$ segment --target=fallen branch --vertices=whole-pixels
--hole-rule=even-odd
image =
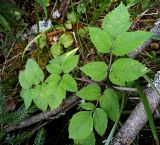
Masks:
[[[65,115],[65,114],[68,110],[72,108],[79,103],[79,98],[75,96],[73,96],[69,97],[69,98],[65,100],[63,104],[57,108],[53,110],[40,113],[29,118],[21,122],[17,125],[9,127],[5,129],[6,132],[10,132],[18,129],[24,128],[39,122],[42,121],[46,120],[51,119],[53,120],[58,118],[64,115]]]
[[[133,111],[129,117],[121,128],[119,132],[116,135],[111,144],[112,145],[127,145],[131,143],[135,138],[142,128],[143,128],[147,121],[147,117],[146,113],[144,109],[143,103],[139,103]],[[160,102],[160,98],[155,91],[152,90],[154,89],[148,88],[144,91],[148,99],[148,101],[150,105],[152,112],[156,109]]]

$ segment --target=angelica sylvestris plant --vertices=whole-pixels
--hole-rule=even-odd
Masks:
[[[91,62],[87,64],[80,68],[81,71],[95,81],[107,81],[108,77],[110,81],[114,84],[118,85],[123,86],[128,82],[134,81],[145,74],[149,71],[144,65],[137,61],[130,58],[125,57],[126,54],[133,51],[145,42],[152,34],[148,32],[141,31],[131,32],[127,32],[132,23],[129,21],[130,15],[128,12],[126,7],[121,3],[118,7],[107,15],[104,19],[102,23],[102,28],[93,27],[89,27],[89,32],[91,40],[98,52],[105,53],[110,53],[110,61],[108,65],[102,61],[97,61]],[[87,144],[87,140],[91,142],[91,144],[95,144],[94,129],[102,137],[106,131],[108,119],[109,117],[112,121],[116,121],[119,115],[119,102],[118,97],[115,91],[107,87],[103,93],[98,83],[94,83],[87,86],[83,88],[75,94],[86,101],[85,103],[81,103],[80,106],[84,111],[81,111],[75,114],[70,121],[69,128],[69,137],[74,139],[75,143],[82,144]],[[120,58],[113,62],[112,61],[113,55],[118,57],[123,56],[123,58]]]
[[[47,110],[48,105],[52,109],[53,109],[59,106],[66,97],[66,91],[75,92],[78,97],[82,98],[84,102],[80,104],[81,111],[73,115],[70,121],[69,126],[69,138],[72,138],[76,144],[81,144],[85,145],[90,144],[95,144],[95,140],[94,131],[95,131],[101,136],[103,136],[107,128],[108,118],[115,122],[119,116],[120,112],[119,101],[117,93],[113,89],[109,88],[105,89],[100,87],[99,82],[103,81],[107,83],[111,86],[111,83],[116,85],[123,86],[128,82],[132,82],[145,74],[149,71],[144,65],[134,59],[128,58],[125,55],[130,52],[134,51],[134,50],[145,42],[152,34],[149,32],[139,31],[131,32],[127,32],[132,23],[129,21],[130,15],[128,12],[126,7],[121,3],[118,7],[108,14],[104,19],[102,23],[102,28],[93,27],[89,27],[89,32],[91,40],[95,47],[97,51],[105,54],[108,53],[110,54],[110,60],[109,65],[102,61],[95,61],[88,63],[81,67],[80,66],[80,71],[87,76],[94,82],[84,87],[78,91],[77,84],[75,80],[71,74],[71,72],[77,65],[79,56],[75,55],[77,48],[67,53],[57,57],[50,61],[46,67],[48,72],[51,74],[48,78],[44,80],[44,74],[42,70],[34,60],[30,59],[28,60],[24,71],[21,71],[19,75],[19,80],[22,87],[21,96],[24,100],[25,105],[27,109],[31,104],[33,100],[37,107],[44,111]],[[113,57],[116,56],[117,60],[113,62]]]

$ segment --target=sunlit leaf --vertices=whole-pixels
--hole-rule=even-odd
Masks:
[[[126,32],[117,37],[114,44],[114,50],[113,48],[112,53],[118,56],[121,56],[133,51],[143,44],[150,36],[151,38],[152,33],[148,32],[141,31],[138,31],[134,32]]]
[[[103,21],[102,26],[104,31],[108,33],[112,38],[113,39],[117,37],[119,35],[127,31],[131,25],[131,23],[129,21],[130,14],[128,13],[127,9],[123,3],[121,3],[121,4],[107,15],[106,16]]]
[[[79,112],[75,114],[74,114],[70,121],[69,128],[69,138],[76,139],[84,139],[90,135],[93,130],[93,125],[92,112],[88,111],[81,111],[83,112]]]
[[[107,115],[111,120],[116,121],[117,117],[118,118],[120,110],[118,109],[120,108],[119,103],[118,97],[116,93],[112,90],[110,89],[106,89],[104,93],[105,94],[101,96],[100,99],[99,98],[101,108],[106,111]]]
[[[73,40],[72,35],[68,34],[64,34],[59,38],[59,42],[65,47],[63,48],[67,48],[71,46],[73,42]]]
[[[88,100],[97,100],[100,94],[101,89],[100,88],[97,84],[91,84],[83,88],[77,93],[75,94],[78,96],[83,99]]]
[[[44,78],[44,74],[42,70],[37,63],[37,62],[32,59],[28,59],[25,67],[25,77],[29,83],[36,85],[40,83],[41,82],[43,82]]]
[[[30,106],[32,102],[32,89],[26,89],[28,90],[22,89],[20,93],[20,95],[23,99],[24,101],[25,107],[27,110]]]
[[[112,44],[111,38],[109,36],[106,32],[98,28],[94,27],[89,27],[89,32],[92,43],[93,43],[98,51],[102,53],[106,53],[110,52],[110,51]]]
[[[98,61],[96,62],[92,62],[87,64],[80,68],[81,70],[82,71],[87,75],[90,77],[91,77],[91,79],[96,81],[100,81],[104,79],[105,79],[105,78],[107,74],[107,66],[104,62]]]
[[[53,57],[55,58],[62,54],[63,52],[62,48],[59,42],[57,42],[51,46],[50,50]]]
[[[96,107],[93,103],[87,102],[89,103],[81,103],[80,106],[82,109],[88,110],[92,110],[96,108]]]
[[[123,86],[125,85],[125,82],[130,82],[135,80],[147,73],[149,70],[142,64],[135,60],[128,58],[123,58],[119,59],[112,64],[111,71],[109,77],[112,83]]]
[[[93,114],[93,117],[94,127],[97,132],[100,136],[103,136],[106,130],[108,121],[106,112],[102,109],[100,108],[96,108]]]
[[[68,74],[64,74],[61,81],[61,85],[65,90],[73,92],[77,92],[77,83],[72,76]]]
[[[66,59],[63,65],[63,69],[64,73],[68,73],[74,69],[77,65],[79,58],[79,56],[77,55],[73,56],[71,56]]]

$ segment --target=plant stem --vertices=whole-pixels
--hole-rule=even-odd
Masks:
[[[102,82],[98,82],[93,80],[90,80],[84,77],[81,78],[75,77],[76,80],[85,82],[90,83],[97,83],[103,86],[106,86],[107,87],[106,83]],[[137,89],[136,88],[122,87],[116,86],[112,86],[112,88],[120,91],[126,91],[133,92],[137,92]]]
[[[125,103],[126,97],[125,92],[122,97],[121,107],[119,115],[110,133],[107,139],[102,142],[106,144],[104,145],[109,145],[110,141],[111,141],[114,134],[116,130],[116,128],[118,125],[122,112],[125,105]]]

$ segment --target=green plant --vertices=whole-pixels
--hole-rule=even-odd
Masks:
[[[36,137],[35,138],[34,145],[43,145],[45,143],[46,133],[45,129],[43,128],[41,128],[37,133]]]
[[[47,110],[48,104],[52,110],[53,109],[60,105],[66,97],[66,91],[75,92],[77,96],[84,100],[84,102],[80,104],[82,111],[74,114],[70,121],[69,126],[69,138],[72,138],[76,144],[85,145],[90,144],[94,145],[95,141],[94,130],[101,136],[105,134],[107,127],[109,117],[113,121],[117,121],[116,125],[118,124],[118,120],[120,116],[120,112],[119,98],[122,96],[116,92],[112,87],[113,84],[121,86],[126,86],[128,82],[132,82],[145,74],[149,71],[144,65],[134,59],[128,58],[125,55],[133,51],[138,47],[144,43],[147,39],[151,37],[152,33],[143,31],[127,32],[132,23],[129,21],[130,15],[128,12],[126,7],[121,3],[118,7],[107,15],[104,19],[102,23],[102,28],[93,27],[89,27],[89,32],[91,40],[95,47],[98,52],[104,54],[109,53],[110,55],[109,63],[108,65],[103,61],[94,61],[86,64],[80,68],[81,72],[90,78],[92,83],[84,87],[78,91],[76,82],[70,73],[77,65],[79,56],[75,54],[78,49],[75,49],[62,55],[57,57],[50,61],[48,65],[46,66],[47,70],[51,74],[48,78],[44,80],[44,74],[42,70],[38,65],[33,59],[28,59],[25,70],[20,72],[19,76],[19,80],[22,87],[21,96],[24,100],[25,105],[27,110],[31,104],[33,100],[36,105],[43,111]],[[101,87],[101,82],[106,82],[107,86]]]
[[[8,2],[4,0],[1,0],[0,3],[0,32],[5,33],[3,34],[11,36],[13,35],[11,30],[13,27],[13,26],[17,25],[17,23],[19,19],[21,16],[22,11],[19,10],[16,5]]]
[[[22,87],[22,90],[20,94],[22,98],[23,98],[25,103],[25,107],[28,109],[31,104],[33,99],[34,102],[38,107],[39,108],[44,111],[47,110],[48,104],[52,110],[53,109],[57,107],[61,104],[62,100],[65,99],[66,95],[66,91],[75,92],[77,91],[77,83],[69,73],[77,66],[79,56],[75,54],[78,49],[75,49],[54,59],[50,61],[50,62],[47,66],[46,65],[47,71],[52,74],[44,81],[44,74],[42,70],[38,65],[33,59],[28,59],[25,70],[20,72],[19,75],[19,80]]]
[[[6,127],[9,126],[15,125],[29,117],[31,113],[32,113],[36,110],[32,108],[31,108],[27,110],[24,107],[24,106],[19,107],[18,109],[12,112],[8,112],[7,105],[7,99],[8,99],[5,93],[5,88],[3,87],[2,86],[0,82],[0,122],[1,126],[0,131],[0,144],[9,145],[7,144],[12,144],[17,145],[24,142],[27,139],[33,135],[33,132],[31,131],[24,131],[20,133],[12,133],[8,132],[8,134],[5,130]]]

